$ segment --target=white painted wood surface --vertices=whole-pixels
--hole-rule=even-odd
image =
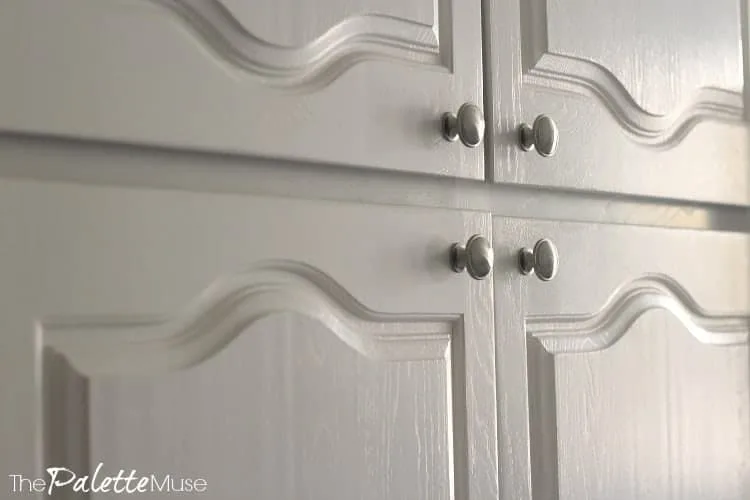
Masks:
[[[750,237],[742,234],[587,224],[540,222],[495,218],[493,231],[498,265],[494,276],[497,313],[499,444],[501,498],[521,498],[570,500],[611,498],[700,500],[712,498],[738,500],[750,497],[750,425],[750,374],[748,340],[750,333],[750,265],[747,259]],[[541,237],[551,238],[560,252],[559,275],[547,284],[517,271],[517,251],[524,246],[532,246]]]
[[[622,3],[581,0],[483,1],[469,0],[385,0],[6,0],[0,4],[0,235],[0,473],[42,477],[44,465],[67,465],[84,475],[101,462],[113,474],[120,468],[207,478],[207,498],[533,500],[746,500],[750,495],[750,262],[750,217],[740,205],[750,204],[741,45],[747,48],[747,6],[732,0],[701,0],[686,8],[674,0]],[[471,150],[440,137],[439,116],[468,101],[484,106],[488,120],[487,148]],[[476,232],[495,239],[494,278],[479,283],[449,270],[446,250]],[[517,272],[517,251],[543,237],[551,238],[562,254],[559,275],[548,284]],[[543,112],[560,127],[560,150],[547,160],[518,149],[516,128]],[[699,231],[583,223],[572,220],[695,228]],[[483,183],[485,155],[492,185]]]
[[[483,148],[472,149],[443,140],[439,127],[442,113],[456,110],[466,101],[482,106],[480,1],[382,0],[285,1],[225,0],[30,0],[21,2],[6,0],[0,4],[0,65],[5,68],[0,103],[0,131],[61,136],[266,157],[473,178],[484,178]]]
[[[494,124],[487,138],[493,143],[489,149],[494,181],[746,205],[750,202],[750,175],[747,168],[748,130],[744,118],[742,36],[748,23],[741,3],[734,0],[702,0],[685,5],[677,0],[621,2],[588,0],[488,1],[486,38],[495,64],[487,67],[488,120]],[[560,139],[557,154],[549,159],[519,150],[516,129],[522,122],[531,123],[538,114],[550,115],[559,127]]]
[[[1,384],[0,471],[41,477],[43,465],[64,465],[86,474],[100,462],[114,475],[119,468],[207,478],[209,486],[206,498],[472,498],[497,498],[496,425],[492,280],[479,282],[453,272],[448,265],[448,247],[476,232],[490,237],[490,217],[481,213],[384,207],[245,196],[6,180],[0,181],[0,229],[14,236],[2,245],[0,307],[3,334],[0,361]]]
[[[527,186],[478,182],[469,180],[411,174],[385,175],[375,170],[338,168],[322,165],[311,168],[309,164],[270,160],[249,160],[238,157],[202,155],[181,151],[168,151],[74,141],[0,135],[0,176],[5,177],[72,182],[85,184],[167,188],[203,192],[247,194],[409,207],[423,207],[478,211],[513,217],[730,231],[750,231],[750,218],[746,207],[723,205],[708,205],[690,200],[672,200],[606,196],[600,193],[542,190]]]

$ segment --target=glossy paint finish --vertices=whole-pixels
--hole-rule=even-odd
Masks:
[[[741,3],[734,0],[710,0],[691,2],[689,9],[677,0],[642,1],[622,3],[591,0],[485,1],[485,47],[495,63],[486,66],[488,137],[488,161],[494,182],[520,184],[746,205],[750,202],[750,175],[747,168],[748,133],[743,102],[743,78],[742,39],[748,21]],[[552,117],[560,130],[559,147],[553,158],[524,153],[512,131],[542,113]]]
[[[6,177],[96,185],[112,185],[234,194],[253,194],[286,198],[341,201],[356,203],[481,211],[510,217],[599,222],[618,224],[686,228],[705,230],[750,231],[748,208],[708,204],[691,200],[680,201],[632,196],[614,196],[584,191],[565,191],[400,173],[384,175],[380,172],[320,165],[313,168],[308,164],[276,160],[249,160],[235,156],[220,156],[147,148],[137,148],[98,143],[0,134],[0,175]]]
[[[531,500],[633,500],[744,500],[749,496],[750,398],[747,135],[739,96],[743,80],[738,48],[748,9],[723,0],[680,10],[672,0],[629,3],[484,0],[481,32],[478,1],[247,0],[29,0],[0,6],[0,62],[5,70],[0,97],[0,324],[0,472],[41,476],[45,465],[66,465],[85,475],[97,464],[206,478],[210,486],[204,498]],[[519,124],[532,125],[533,152],[520,149]],[[449,143],[440,124],[444,112],[457,113]],[[450,260],[453,243],[466,244],[464,259]],[[482,55],[486,90],[482,104]]]
[[[0,360],[3,383],[0,470],[37,477],[45,465],[66,466],[85,475],[99,462],[110,468],[206,477],[209,498],[237,498],[238,493],[292,499],[304,492],[306,498],[497,498],[496,427],[492,284],[452,272],[447,256],[452,241],[492,232],[487,214],[166,191],[3,180],[0,184],[1,226],[14,240],[3,246],[0,273],[12,287],[0,286],[3,330]]]
[[[480,0],[379,0],[288,1],[202,0],[30,0],[22,2],[3,1],[0,19],[0,65],[6,69],[0,101],[0,131],[80,138],[212,152],[469,178],[484,178],[483,151],[445,142],[441,135],[441,115],[458,110],[464,102],[482,104]]]
[[[746,499],[750,493],[750,425],[750,350],[750,265],[747,259],[750,237],[744,234],[493,218],[496,261],[494,273],[496,306],[505,313],[496,315],[501,498],[572,499]],[[553,282],[542,282],[518,272],[517,250],[543,237],[555,242],[560,254],[559,270]]]

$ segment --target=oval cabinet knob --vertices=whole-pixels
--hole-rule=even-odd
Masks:
[[[472,148],[477,147],[481,142],[484,136],[485,128],[485,123],[482,112],[477,106],[469,103],[466,103],[461,106],[456,114],[452,113],[445,113],[442,118],[442,132],[445,139],[454,143],[458,138],[466,146]]]
[[[549,281],[553,279],[557,273],[559,262],[558,252],[556,246],[547,238],[538,240],[533,249],[527,248],[523,248],[519,254],[519,266],[522,273],[526,275],[534,273],[541,281]]]
[[[559,134],[557,126],[553,119],[546,115],[540,115],[534,120],[533,125],[523,124],[519,127],[520,145],[523,150],[528,151],[535,149],[540,156],[549,157],[555,155],[559,140]]]
[[[451,248],[450,253],[451,267],[455,272],[459,273],[465,270],[473,278],[479,280],[486,278],[492,270],[494,263],[494,252],[488,240],[480,235],[473,235],[468,240],[466,244],[454,243]]]

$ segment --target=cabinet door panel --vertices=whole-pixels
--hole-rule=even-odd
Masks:
[[[467,101],[482,105],[479,1],[473,0],[454,7],[454,0],[422,0],[375,2],[371,0],[282,1],[214,0],[31,0],[27,2],[5,2],[0,27],[0,58],[7,76],[0,102],[0,131],[43,134],[337,164],[475,178],[484,177],[483,152],[444,141],[440,133],[440,116]]]
[[[495,220],[494,239],[511,283],[495,292],[499,309],[513,291],[521,295],[519,313],[498,317],[498,380],[524,380],[528,390],[520,397],[511,384],[499,386],[500,408],[507,407],[500,428],[517,424],[526,438],[516,437],[515,446],[528,446],[527,478],[531,478],[530,490],[520,480],[507,477],[512,471],[501,470],[501,479],[510,479],[518,493],[527,498],[550,499],[642,498],[659,499],[748,498],[749,490],[750,416],[750,270],[747,259],[750,237],[739,234],[586,224]],[[517,272],[517,250],[532,245],[542,236],[553,240],[559,251],[559,273],[550,283]],[[501,431],[501,468],[505,438]]]
[[[552,0],[538,0],[522,7],[522,42],[528,44],[528,73],[559,70],[572,78],[591,79],[591,84],[613,95],[605,96],[609,102],[628,97],[633,101],[623,105],[656,116],[665,116],[687,110],[699,104],[725,102],[740,107],[743,84],[741,15],[740,4],[732,1],[696,2],[688,9],[675,9],[676,4],[670,0],[649,1],[641,0],[627,3],[578,0],[567,2]],[[546,46],[534,47],[542,38],[546,38]],[[553,80],[555,75],[548,75],[548,81]],[[586,29],[580,29],[583,20]]]
[[[5,181],[0,184],[3,232],[15,237],[3,248],[1,297],[3,325],[2,380],[0,395],[4,408],[12,407],[0,425],[4,445],[0,457],[2,473],[49,479],[44,467],[66,467],[80,477],[100,469],[99,478],[135,469],[137,477],[156,475],[157,484],[149,483],[146,498],[162,498],[164,477],[207,481],[206,498],[229,499],[242,495],[261,498],[497,498],[492,282],[478,282],[450,270],[447,258],[449,245],[476,232],[489,235],[489,217],[481,214],[274,199],[213,194]],[[96,492],[91,498],[112,498],[113,490]]]
[[[740,500],[748,495],[746,458],[750,448],[748,400],[748,345],[730,346],[706,345],[697,341],[674,315],[663,310],[654,310],[636,320],[623,338],[608,349],[583,355],[555,356],[554,366],[557,431],[559,499],[600,498],[617,495],[623,498],[654,499],[698,499],[716,497]]]
[[[452,416],[447,395],[452,390],[448,363],[440,350],[427,355],[393,343],[397,356],[374,359],[347,344],[319,323],[291,314],[282,314],[257,322],[219,354],[186,371],[151,377],[93,378],[88,385],[88,429],[79,429],[89,440],[86,456],[93,467],[102,462],[104,472],[117,464],[137,464],[138,471],[203,479],[210,485],[205,494],[210,498],[234,498],[242,481],[242,491],[254,498],[360,498],[379,499],[394,496],[451,499]],[[47,412],[49,435],[67,432],[58,425],[64,407],[51,405]],[[49,448],[51,463],[61,463],[78,443],[64,443]],[[66,372],[50,372],[50,393],[60,392],[59,380]],[[162,498],[166,491],[149,491],[145,498]],[[75,423],[75,414],[67,414],[66,419]]]
[[[688,10],[673,0],[622,3],[616,2],[535,0],[527,2],[493,2],[494,18],[510,16],[509,32],[497,33],[494,48],[514,77],[495,76],[495,110],[508,133],[522,122],[531,123],[539,113],[551,116],[559,127],[559,150],[551,159],[519,151],[515,134],[495,139],[495,180],[580,189],[740,204],[748,204],[750,187],[746,165],[748,153],[748,130],[744,122],[742,36],[745,21],[740,3],[732,0],[693,2]],[[496,99],[503,88],[517,96],[514,102],[500,102]],[[503,165],[500,159],[510,159],[510,165]]]

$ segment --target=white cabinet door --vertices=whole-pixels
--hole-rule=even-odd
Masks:
[[[4,69],[0,97],[0,131],[64,136],[178,148],[474,178],[484,177],[483,151],[443,140],[439,122],[443,112],[454,112],[466,101],[482,106],[480,0],[54,0],[4,0],[0,2],[0,65]]]
[[[488,17],[493,65],[490,80],[493,103],[494,181],[738,204],[750,204],[750,174],[747,169],[748,131],[744,121],[742,40],[748,19],[739,0],[699,0],[686,3],[680,0],[643,0],[623,2],[616,0],[505,0],[491,2]],[[556,155],[547,158],[519,149],[516,128],[523,122],[530,124],[541,114],[551,116],[560,131]]]
[[[743,500],[750,497],[750,355],[748,345],[750,323],[750,264],[747,259],[750,236],[739,234],[618,226],[495,219],[494,238],[498,262],[495,274],[497,314],[497,366],[499,383],[501,498],[579,500],[617,499],[662,500]],[[550,238],[559,251],[559,274],[548,283],[518,272],[518,249],[533,246],[540,238]]]
[[[450,270],[447,258],[449,245],[478,232],[489,236],[489,216],[483,214],[268,199],[258,197],[12,181],[0,181],[0,231],[6,236],[0,246],[0,408],[0,467],[7,490],[28,485],[9,475],[50,479],[44,467],[65,467],[56,480],[97,473],[96,488],[120,471],[149,478],[143,498],[164,498],[164,488],[188,488],[186,479],[207,481],[206,499],[497,499],[495,380],[491,280],[478,282]],[[115,498],[111,482],[108,491],[95,493],[90,498]],[[73,484],[52,490],[70,499]]]

